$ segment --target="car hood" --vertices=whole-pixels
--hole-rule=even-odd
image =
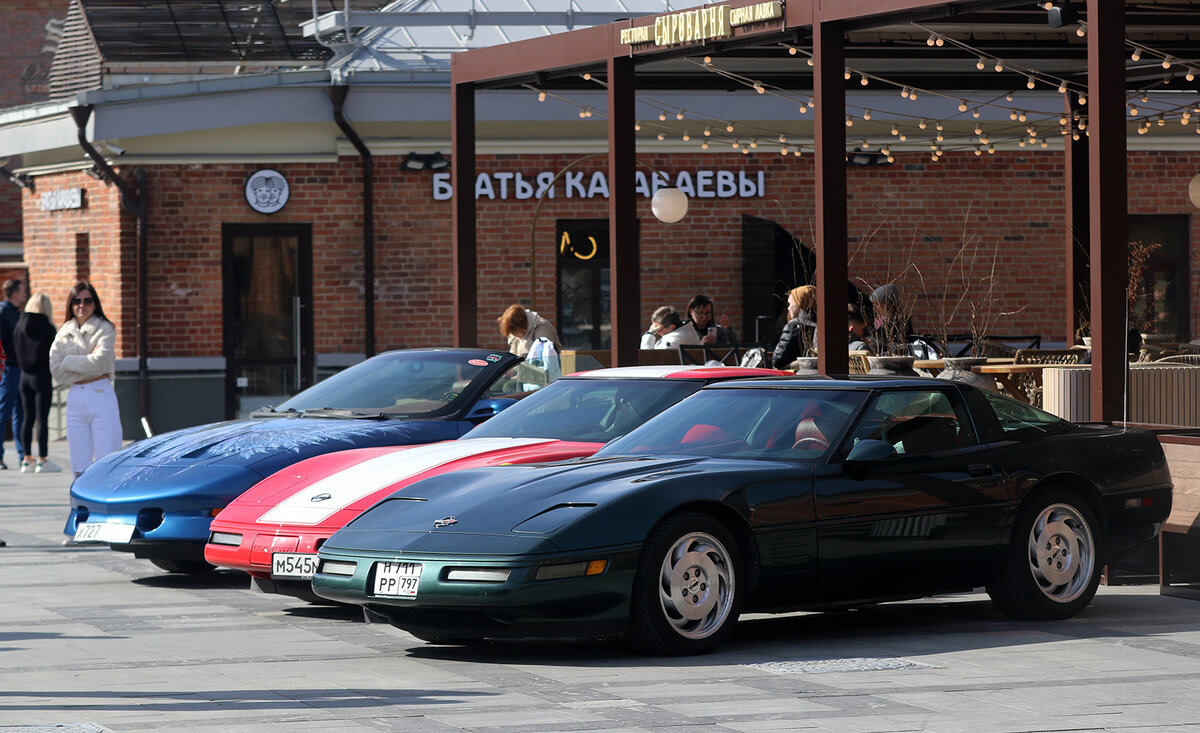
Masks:
[[[517,465],[467,470],[429,478],[385,499],[334,534],[323,547],[334,551],[429,552],[476,554],[481,547],[494,546],[500,537],[550,539],[561,551],[597,543],[592,532],[561,531],[589,515],[629,514],[620,520],[628,529],[614,528],[609,536],[615,545],[643,538],[647,521],[651,524],[661,516],[661,509],[699,498],[723,499],[723,486],[734,487],[779,470],[767,462],[696,457],[625,457],[581,459],[561,464]],[[639,503],[624,504],[632,498]]]
[[[314,454],[360,447],[428,442],[448,433],[457,438],[453,423],[415,420],[293,418],[261,418],[229,421],[174,431],[140,441],[103,459],[108,462],[132,465],[191,466],[199,464],[227,463],[253,467],[272,460],[280,454],[289,454],[288,464]]]
[[[175,431],[139,441],[92,464],[72,483],[72,495],[94,501],[145,495],[184,495],[195,489],[209,490],[224,485],[220,493],[230,500],[266,476],[310,456],[352,448],[422,443],[457,438],[461,427],[454,421],[352,420],[309,418],[271,418],[229,421]]]
[[[513,462],[545,461],[591,454],[601,446],[594,443],[570,443],[542,438],[480,438],[449,441],[417,446],[361,449],[327,454],[307,459],[271,475],[234,500],[214,523],[214,530],[236,522],[300,528],[326,525],[332,517],[345,509],[353,513],[337,522],[338,527],[387,495],[422,478],[459,469]]]

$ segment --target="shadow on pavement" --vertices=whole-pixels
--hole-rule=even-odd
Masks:
[[[201,690],[174,692],[141,692],[126,690],[41,690],[37,692],[0,690],[0,711],[52,709],[58,698],[69,701],[71,711],[160,711],[169,713],[190,714],[206,711],[310,711],[314,708],[325,709],[357,709],[407,705],[434,704],[439,705],[460,704],[475,698],[492,696],[499,693],[452,690],[418,689],[281,689],[276,690],[264,689],[239,690]],[[37,697],[37,702],[5,704],[3,698]]]
[[[248,582],[246,574],[239,571],[227,570],[219,570],[213,572],[195,575],[159,571],[160,574],[131,579],[134,584],[158,588],[196,589],[207,588],[245,588]]]

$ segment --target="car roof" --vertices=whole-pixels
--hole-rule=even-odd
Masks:
[[[770,369],[732,366],[646,365],[606,368],[573,373],[563,378],[610,379],[727,379],[737,377],[773,377],[781,375],[781,371]]]
[[[731,387],[752,389],[773,388],[800,389],[833,389],[865,391],[883,388],[928,387],[932,386],[945,387],[949,385],[962,386],[957,383],[928,377],[915,377],[876,375],[841,375],[835,376],[808,375],[804,376],[785,376],[766,379],[739,380],[720,384],[720,388]],[[718,384],[711,387],[717,388]]]

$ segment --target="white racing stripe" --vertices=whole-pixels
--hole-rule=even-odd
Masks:
[[[547,439],[477,438],[477,439],[449,441],[419,446],[373,458],[303,486],[295,493],[260,516],[257,522],[315,525],[355,502],[381,489],[446,463],[501,449],[519,448],[554,441]],[[330,498],[313,502],[313,497],[328,493]]]

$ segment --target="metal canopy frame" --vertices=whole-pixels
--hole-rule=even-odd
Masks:
[[[1163,50],[1179,59],[1200,58],[1200,0],[1087,0],[1071,3],[1087,23],[1084,39],[1048,27],[1046,8],[1029,0],[785,0],[782,20],[734,28],[731,36],[708,42],[661,48],[630,47],[619,42],[620,29],[653,24],[655,16],[460,53],[452,58],[452,161],[455,182],[475,180],[475,91],[534,84],[541,88],[574,88],[583,73],[607,74],[609,104],[610,260],[613,269],[612,364],[636,364],[640,314],[633,164],[635,149],[632,111],[635,89],[705,89],[712,76],[685,59],[704,56],[734,61],[755,79],[786,78],[793,87],[811,79],[816,104],[815,149],[816,231],[819,371],[828,374],[849,372],[844,340],[846,311],[840,304],[847,273],[845,66],[879,64],[894,79],[930,90],[985,89],[987,77],[945,63],[925,45],[930,30],[969,37],[981,46],[1003,48],[1004,59],[1053,59],[1058,73],[1088,90],[1089,136],[1067,145],[1064,157],[1068,235],[1062,249],[1068,268],[1064,276],[1063,332],[1071,335],[1083,295],[1080,284],[1089,283],[1093,340],[1092,417],[1100,421],[1123,418],[1126,341],[1123,293],[1127,276],[1126,130],[1125,109],[1127,83],[1139,80],[1134,72],[1126,80],[1126,38]],[[475,260],[476,208],[471,185],[454,185],[454,336],[456,345],[473,345],[478,337]],[[811,46],[813,62],[779,53],[782,43]],[[1076,251],[1073,235],[1089,242],[1090,274]],[[994,74],[1002,89],[1016,86],[1010,74]],[[747,0],[730,0],[733,8],[758,4]]]

